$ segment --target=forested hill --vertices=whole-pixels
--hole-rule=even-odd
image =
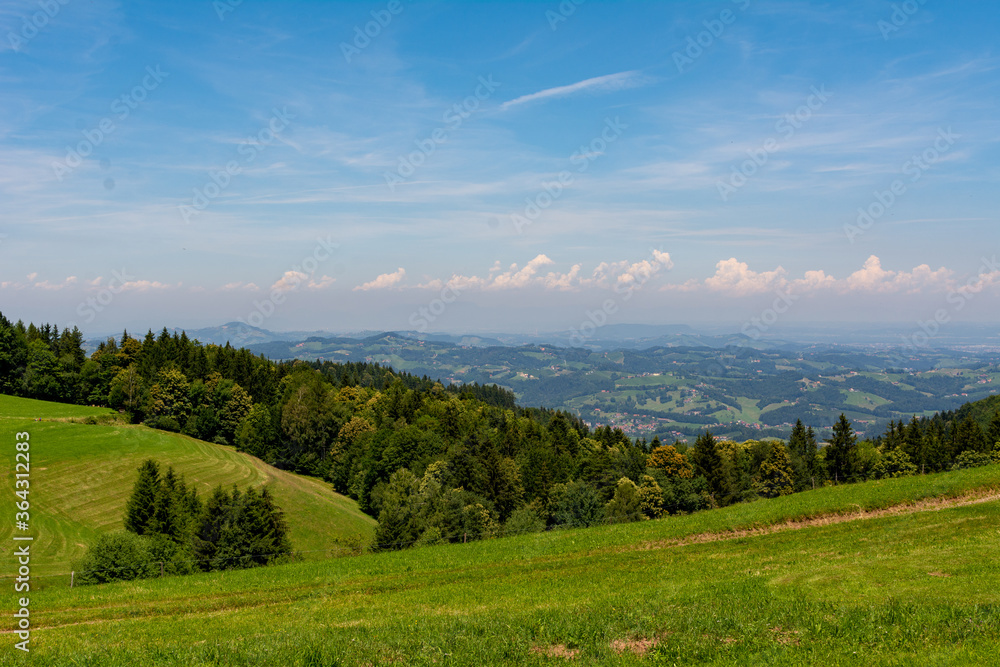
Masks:
[[[378,548],[467,539],[557,525],[584,526],[607,520],[635,520],[785,494],[822,484],[899,476],[988,463],[1000,455],[1000,418],[994,402],[970,405],[929,418],[892,422],[883,436],[860,441],[850,420],[841,413],[827,446],[821,446],[812,429],[798,421],[787,443],[774,440],[735,442],[702,432],[692,447],[629,439],[621,430],[605,426],[592,430],[572,413],[516,406],[513,393],[496,386],[450,385],[367,362],[291,361],[276,363],[246,350],[191,341],[185,333],[148,332],[141,340],[126,333],[101,343],[89,357],[82,351],[80,331],[12,323],[0,314],[0,393],[116,408],[130,421],[235,447],[281,468],[322,477],[378,519]]]
[[[558,411],[517,408],[513,394],[495,386],[447,385],[371,363],[293,362],[276,363],[243,349],[201,344],[182,333],[148,333],[140,339],[126,333],[101,343],[88,359],[82,348],[82,334],[48,325],[13,323],[0,313],[0,393],[72,403],[104,405],[120,410],[130,421],[236,447],[282,468],[324,477],[372,513],[371,491],[402,467],[421,473],[432,463],[439,463],[439,480],[445,488],[463,490],[456,503],[489,509],[500,522],[519,506],[547,497],[554,485],[569,481],[592,455],[605,462],[590,469],[609,485],[642,456],[637,446],[619,431],[604,429],[592,434],[578,418]]]

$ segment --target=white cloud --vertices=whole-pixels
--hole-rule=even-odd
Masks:
[[[328,287],[334,283],[335,279],[325,275],[318,280],[301,271],[291,270],[285,272],[282,277],[271,286],[269,290],[283,293],[293,291],[301,287],[308,289],[320,289]],[[255,283],[248,283],[242,287],[256,289]],[[239,283],[230,283],[233,285]]]
[[[958,288],[953,278],[955,272],[944,267],[934,270],[926,264],[920,265],[909,271],[897,271],[884,269],[878,256],[872,255],[865,262],[862,268],[840,280],[822,270],[807,270],[801,279],[788,280],[786,269],[780,266],[772,271],[757,272],[750,269],[747,263],[732,258],[717,262],[716,273],[702,282],[692,279],[680,285],[668,285],[661,289],[671,291],[693,291],[703,288],[735,297],[785,290],[801,294],[815,293],[824,290],[834,290],[842,294],[863,292],[872,293],[917,293],[925,291],[939,292]],[[994,283],[993,274],[982,274],[975,282],[979,288]],[[995,278],[1000,279],[1000,271]]]
[[[459,291],[475,289],[490,291],[498,291],[540,287],[547,290],[567,291],[591,287],[609,288],[617,284],[644,283],[664,268],[671,269],[673,264],[668,253],[653,250],[653,259],[634,263],[623,261],[610,263],[602,262],[594,269],[590,277],[585,277],[582,264],[573,264],[567,272],[552,271],[542,274],[542,269],[556,263],[545,254],[539,254],[522,267],[515,262],[505,269],[499,262],[494,263],[485,277],[454,274],[446,280],[435,278],[411,287],[418,289],[428,289],[439,290],[447,286]],[[386,274],[375,281],[391,276],[395,278],[397,274]]]
[[[310,279],[309,283],[306,285],[307,289],[322,289],[331,286],[336,280],[332,277],[324,275],[318,281],[314,279]]]
[[[863,268],[851,274],[842,284],[849,291],[861,291],[885,293],[902,291],[915,292],[925,288],[936,289],[948,289],[953,272],[943,267],[935,271],[925,264],[915,267],[911,272],[886,270],[882,268],[880,259],[873,254],[866,261]]]
[[[168,289],[174,287],[180,287],[181,283],[174,285],[158,282],[160,281],[139,280],[137,281],[131,281],[123,283],[118,289],[118,291],[147,291],[152,289],[161,290]]]
[[[78,280],[76,276],[70,276],[60,283],[52,283],[47,280],[34,283],[32,286],[39,289],[50,290],[59,290],[70,287],[77,283]],[[32,274],[32,276],[37,276],[37,274]],[[35,280],[30,276],[28,277]]]
[[[765,292],[784,287],[787,283],[785,278],[786,270],[779,266],[774,271],[758,272],[750,270],[747,263],[738,261],[735,257],[717,262],[715,275],[705,280],[705,286],[714,291],[725,292],[733,296],[740,296]]]
[[[296,289],[301,284],[308,279],[308,275],[300,271],[291,270],[285,272],[282,277],[271,286],[271,291],[288,292]]]
[[[836,279],[832,276],[827,275],[823,270],[806,271],[803,278],[791,282],[791,285],[798,291],[809,291],[835,287],[837,283]]]
[[[568,96],[584,91],[591,91],[610,92],[640,86],[646,82],[645,78],[635,71],[627,71],[614,74],[591,78],[569,85],[550,88],[505,102],[500,106],[504,110],[529,102]]]
[[[652,250],[653,261],[647,260],[630,265],[626,270],[617,276],[617,280],[619,284],[626,284],[637,283],[642,284],[647,281],[650,277],[664,268],[668,270],[673,269],[673,263],[669,254],[658,250]]]
[[[223,286],[222,289],[228,291],[240,289],[255,291],[260,288],[253,282],[247,283],[240,281],[229,283]]]
[[[519,269],[517,264],[512,264],[507,272],[501,273],[493,278],[488,287],[490,289],[500,289],[519,288],[528,286],[533,280],[539,268],[555,263],[544,254],[540,254],[533,259],[523,268]]]
[[[374,280],[363,284],[354,288],[355,291],[365,291],[377,289],[387,289],[395,287],[400,283],[405,276],[405,269],[401,267],[392,273],[381,274]]]

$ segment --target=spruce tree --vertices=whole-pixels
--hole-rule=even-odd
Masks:
[[[832,437],[826,449],[826,459],[829,476],[838,482],[847,482],[853,473],[853,464],[852,457],[857,441],[852,424],[842,412],[838,421],[834,426]]]
[[[162,478],[158,488],[153,507],[153,513],[147,532],[168,536],[176,543],[186,542],[188,538],[190,525],[190,517],[188,513],[189,499],[184,481],[175,474],[171,466]]]
[[[232,515],[231,498],[221,485],[216,487],[205,503],[203,508],[192,539],[194,556],[198,568],[207,571],[215,569],[218,552],[218,545],[224,532],[228,530]]]
[[[292,553],[292,547],[288,534],[288,527],[282,511],[276,504],[272,495],[267,487],[263,487],[257,497],[252,515],[254,519],[256,547],[261,558],[259,564],[267,564]]]
[[[930,459],[928,448],[928,443],[919,420],[914,416],[906,427],[902,444],[900,448],[907,456],[921,474],[928,471],[927,470]]]
[[[714,437],[711,432],[705,432],[697,438],[691,453],[692,462],[696,475],[704,476],[708,484],[710,495],[720,500],[723,489],[723,474],[721,458],[717,449]]]
[[[995,412],[986,434],[987,442],[987,451],[994,450],[1000,450],[1000,410]]]
[[[161,483],[158,463],[151,459],[147,459],[139,468],[139,476],[133,488],[132,494],[127,502],[124,523],[126,530],[141,535],[151,533],[150,526],[154,516],[155,506]]]
[[[818,449],[814,432],[811,427],[807,429],[798,419],[791,433],[788,445],[788,452],[796,490],[800,491],[810,488],[816,488],[818,468],[817,461],[817,453]]]
[[[979,424],[970,415],[953,427],[953,447],[952,445],[953,456],[956,458],[965,451],[973,451],[983,453],[988,451],[986,438]]]

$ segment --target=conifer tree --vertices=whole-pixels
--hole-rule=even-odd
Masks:
[[[814,432],[811,427],[805,428],[801,420],[797,420],[796,424],[793,428],[789,439],[788,450],[796,490],[803,490],[816,487],[818,475],[818,465],[817,456],[818,448]]]
[[[191,502],[184,480],[175,474],[173,467],[169,467],[160,482],[153,506],[153,514],[148,527],[148,532],[167,536],[177,543],[184,543],[188,541],[191,517],[188,512]]]
[[[704,476],[708,484],[710,494],[718,500],[721,499],[721,494],[723,490],[723,474],[721,458],[717,449],[714,437],[711,432],[706,432],[698,437],[691,451],[692,462],[696,474]]]
[[[995,412],[986,434],[987,442],[987,450],[995,450],[1000,449],[1000,410]]]
[[[953,457],[956,458],[965,451],[971,451],[983,453],[988,451],[986,438],[979,424],[970,415],[953,427],[952,452]]]
[[[857,440],[851,423],[842,412],[838,421],[834,426],[832,437],[826,450],[826,459],[829,476],[839,483],[848,481],[853,472],[853,466],[852,455],[857,444]]]
[[[915,415],[906,427],[900,448],[903,451],[911,462],[916,466],[916,470],[922,473],[926,472],[930,461],[930,455],[927,438],[919,421]]]
[[[155,506],[161,483],[158,464],[151,458],[142,463],[139,469],[139,476],[133,488],[132,494],[127,502],[124,523],[126,530],[141,535],[153,532],[150,527],[155,511]]]
[[[206,571],[214,569],[219,543],[224,532],[228,530],[231,519],[231,498],[221,485],[214,489],[212,494],[207,500],[203,508],[192,539],[194,556],[198,567]]]

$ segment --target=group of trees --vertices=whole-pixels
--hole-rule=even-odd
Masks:
[[[413,544],[463,540],[561,526],[581,526],[608,521],[638,520],[800,491],[822,485],[946,469],[989,461],[1000,438],[1000,416],[982,425],[983,414],[959,411],[892,425],[883,437],[859,442],[849,421],[842,415],[827,446],[820,446],[813,431],[798,421],[788,440],[719,441],[703,432],[692,446],[629,439],[621,430],[606,426],[591,430],[578,417],[564,412],[516,406],[513,393],[495,386],[453,386],[368,363],[274,362],[228,346],[205,345],[176,333],[146,334],[142,341],[127,334],[102,342],[89,358],[80,351],[80,333],[11,323],[0,315],[0,389],[9,393],[107,405],[121,410],[129,419],[239,448],[278,467],[321,477],[380,522],[375,545],[385,550]],[[190,558],[229,558],[226,544],[202,549],[192,537]],[[248,502],[252,492],[210,498],[220,508]],[[156,535],[174,534],[157,527]]]
[[[559,471],[556,484],[539,484],[538,474],[552,480],[548,461],[540,460],[541,469],[533,470],[531,459],[503,458],[487,450],[480,466],[473,460],[434,461],[419,476],[404,466],[391,474],[388,483],[380,483],[372,490],[371,511],[379,517],[374,548],[383,550],[541,531],[551,527],[585,527],[604,522],[635,521],[702,509],[709,503],[704,479],[694,477],[690,463],[671,446],[656,446],[650,454],[644,446],[617,438],[611,429],[598,429],[597,438],[583,437],[576,446],[582,449],[569,469]],[[479,471],[463,470],[470,464]]]
[[[81,572],[79,581],[85,584],[134,579],[170,574],[187,574],[195,572],[255,567],[291,558],[293,553],[282,511],[277,506],[267,488],[239,490],[235,485],[231,492],[218,486],[204,504],[193,487],[189,488],[170,466],[163,474],[158,463],[151,459],[140,465],[139,475],[125,509],[124,521],[125,531],[101,535],[90,548],[78,568]]]

